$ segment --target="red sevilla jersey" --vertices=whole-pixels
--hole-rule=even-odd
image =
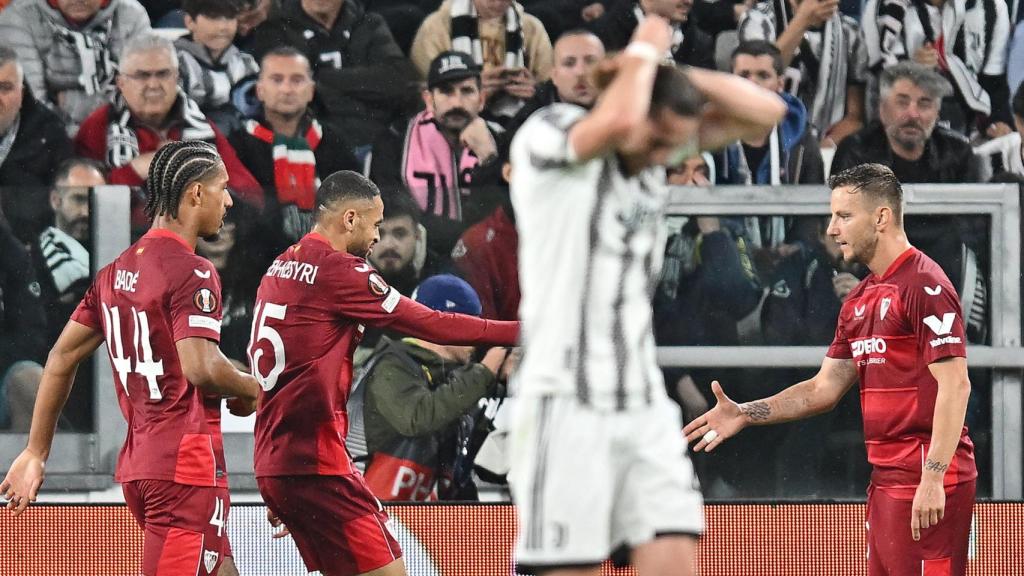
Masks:
[[[111,363],[120,407],[128,425],[128,433],[119,458],[115,479],[120,482],[148,479],[165,480],[196,486],[227,486],[220,428],[220,398],[207,398],[184,378],[175,342],[195,336],[219,342],[221,321],[221,287],[219,277],[211,262],[197,255],[179,235],[164,229],[153,229],[99,272],[71,319],[104,334]]]
[[[279,256],[268,269],[258,290],[249,353],[252,370],[262,389],[256,424],[255,471],[257,476],[306,475],[342,475],[354,472],[344,444],[348,424],[346,410],[352,376],[352,358],[366,325],[390,329],[435,343],[513,345],[518,337],[518,322],[501,322],[435,311],[397,293],[364,259],[333,249],[324,237],[311,232]]]
[[[966,357],[966,342],[961,307],[957,294],[945,274],[935,262],[915,248],[910,248],[896,259],[882,277],[870,275],[849,294],[841,309],[835,339],[828,352],[828,357],[854,360],[859,374],[865,439],[868,457],[873,467],[872,482],[896,497],[912,497],[918,485],[931,438],[938,383],[927,368],[929,364],[948,357]],[[964,426],[959,443],[944,479],[948,487],[977,477],[972,443]]]

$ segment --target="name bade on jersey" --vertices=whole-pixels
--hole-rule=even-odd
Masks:
[[[310,285],[314,284],[320,266],[298,261],[287,261],[275,260],[266,272],[265,276],[270,277],[274,277],[306,283]]]
[[[138,282],[139,272],[135,272],[117,269],[115,276],[114,289],[135,293],[137,282]]]

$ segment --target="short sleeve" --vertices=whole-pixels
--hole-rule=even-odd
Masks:
[[[834,338],[826,354],[827,357],[837,359],[851,359],[853,356],[851,348],[842,323],[843,314],[841,310],[838,320]]]
[[[354,320],[376,326],[389,324],[394,319],[392,315],[402,297],[398,290],[390,286],[376,270],[361,258],[345,258],[338,262],[332,258],[329,275],[331,296],[329,301],[337,313]]]
[[[513,145],[514,155],[527,156],[518,161],[528,161],[534,169],[556,169],[575,163],[578,158],[569,141],[569,131],[586,114],[585,110],[575,105],[563,104],[554,104],[535,112],[517,133]]]
[[[89,288],[71,316],[71,320],[100,332],[104,332],[97,306],[96,284],[94,282]]]
[[[219,275],[211,263],[202,259],[184,263],[183,267],[171,281],[179,287],[170,293],[170,311],[172,334],[175,342],[192,337],[199,337],[219,342],[220,338],[222,313],[221,286]]]
[[[960,302],[956,293],[948,279],[933,275],[930,282],[926,278],[924,285],[908,287],[907,302],[907,315],[917,341],[917,349],[922,359],[929,364],[948,357],[966,357],[966,338]]]

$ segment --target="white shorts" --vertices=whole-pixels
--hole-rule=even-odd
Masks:
[[[652,406],[619,412],[595,410],[580,406],[575,397],[567,396],[518,397],[512,432],[510,483],[519,521],[516,564],[527,574],[542,568],[599,564],[621,545],[635,547],[662,535],[683,534],[698,536],[704,528],[701,490],[685,448],[679,408],[667,398],[656,400]]]

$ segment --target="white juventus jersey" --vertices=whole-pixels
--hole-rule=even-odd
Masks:
[[[574,105],[556,104],[536,112],[521,128],[511,146],[511,198],[515,210],[519,237],[519,267],[522,298],[520,308],[524,357],[517,373],[517,394],[576,395],[581,404],[600,409],[621,410],[648,405],[665,395],[662,376],[656,362],[650,297],[660,273],[666,238],[664,211],[668,195],[663,168],[650,168],[631,178],[624,175],[615,154],[579,163],[568,141],[568,131],[587,112]]]

